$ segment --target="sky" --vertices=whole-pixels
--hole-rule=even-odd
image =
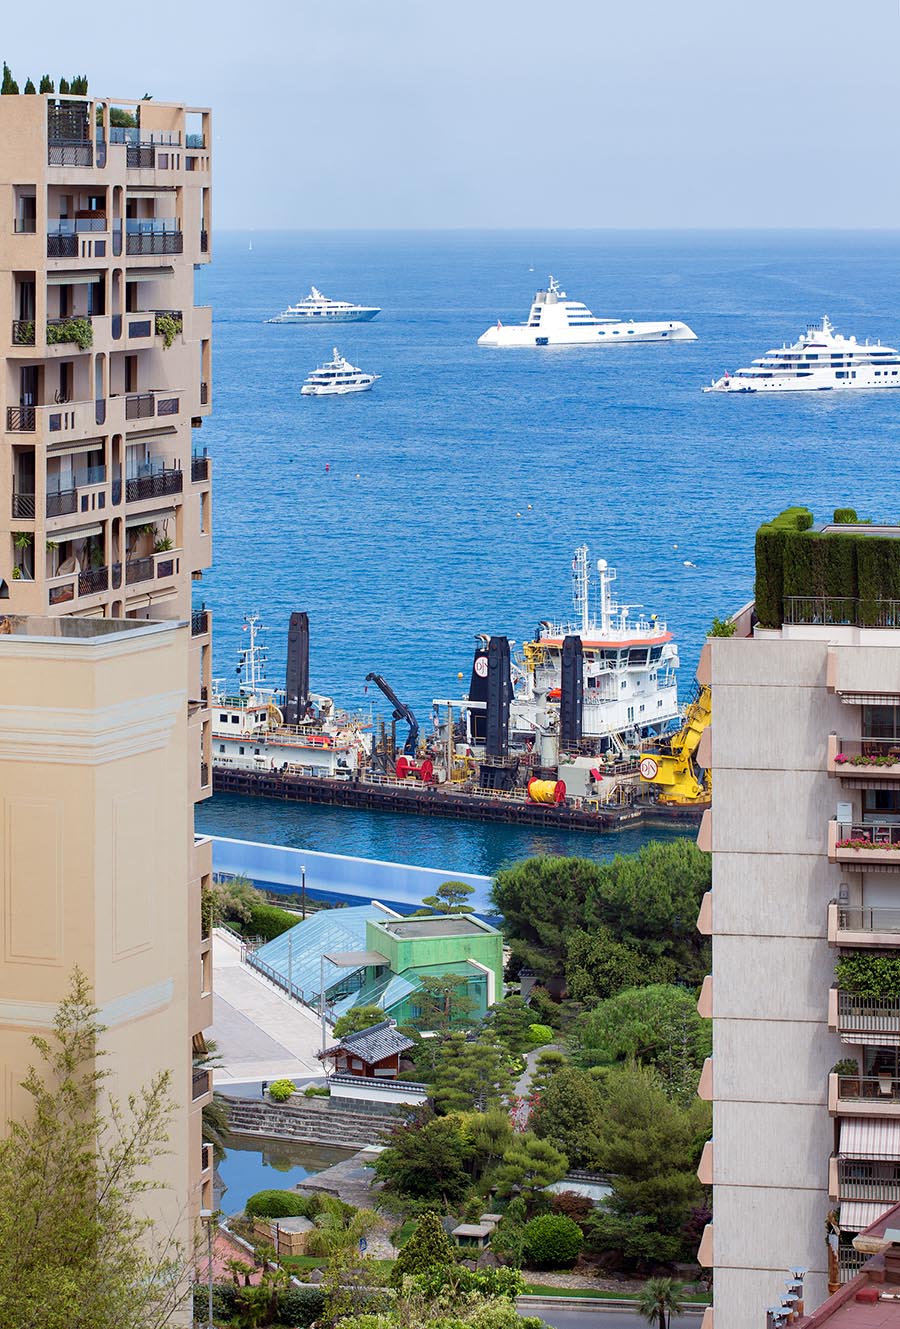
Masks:
[[[900,219],[900,173],[896,155],[900,50],[899,0],[523,0],[275,0],[124,4],[80,17],[69,0],[5,6],[0,50],[21,85],[29,75],[86,72],[97,95],[184,101],[213,107],[216,225],[223,228],[321,229],[440,228],[896,228]]]

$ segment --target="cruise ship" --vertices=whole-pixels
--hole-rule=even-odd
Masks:
[[[380,308],[356,305],[346,301],[328,299],[314,285],[309,294],[277,315],[265,321],[272,323],[302,323],[328,321],[337,322],[355,322],[372,320],[380,312]]]
[[[527,323],[505,326],[500,320],[478,338],[478,345],[502,348],[602,345],[617,345],[640,341],[683,341],[696,340],[696,334],[682,321],[639,322],[597,317],[581,302],[570,300],[551,274],[546,290],[536,292]]]
[[[854,336],[846,337],[837,333],[826,315],[819,326],[812,326],[792,345],[769,351],[749,366],[724,375],[704,388],[704,392],[770,392],[900,388],[900,353],[893,348],[870,342],[860,343]]]
[[[365,372],[351,365],[339,352],[335,346],[332,360],[319,367],[310,374],[301,388],[301,395],[338,395],[369,390],[380,375]]]

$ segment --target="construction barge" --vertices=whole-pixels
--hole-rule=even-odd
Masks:
[[[603,832],[648,821],[696,823],[711,801],[709,774],[698,766],[698,747],[710,720],[708,688],[700,691],[683,711],[676,688],[677,648],[663,621],[634,614],[611,597],[616,571],[599,559],[599,614],[592,613],[589,551],[582,545],[573,558],[574,623],[540,622],[535,637],[514,657],[508,637],[478,633],[467,693],[433,701],[431,734],[423,734],[414,713],[380,673],[365,675],[391,705],[390,720],[348,713],[310,688],[308,615],[291,614],[284,687],[274,688],[265,682],[266,647],[260,644],[258,618],[246,618],[247,644],[239,654],[237,693],[214,684],[211,701],[213,789],[220,792],[297,802],[595,832]],[[408,727],[404,742],[397,732],[398,721]]]
[[[274,799],[279,801],[388,811],[408,814],[600,833],[648,822],[698,824],[703,810],[690,807],[669,808],[656,802],[636,803],[626,806],[582,807],[573,803],[538,804],[495,791],[455,791],[438,786],[365,779],[338,780],[304,775],[286,769],[278,772],[213,767],[213,792]]]

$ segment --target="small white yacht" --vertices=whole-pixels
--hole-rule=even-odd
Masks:
[[[570,300],[551,274],[547,290],[539,290],[535,295],[527,323],[505,326],[500,321],[478,338],[478,345],[505,348],[575,345],[613,345],[641,341],[687,341],[696,339],[696,334],[682,321],[645,322],[625,321],[596,316],[582,303]]]
[[[319,367],[308,376],[301,389],[301,395],[338,395],[369,390],[380,375],[365,372],[351,365],[339,352],[335,346],[332,360]]]
[[[328,299],[314,285],[309,294],[279,314],[265,321],[272,323],[301,323],[325,321],[346,322],[371,320],[380,312],[380,308],[355,305],[346,301]]]
[[[819,326],[812,326],[794,343],[779,350],[771,350],[747,367],[725,375],[703,388],[704,392],[740,392],[744,393],[854,389],[900,388],[900,353],[893,348],[837,334],[826,315]]]

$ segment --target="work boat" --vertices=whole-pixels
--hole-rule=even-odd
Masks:
[[[837,333],[826,315],[819,326],[812,326],[792,345],[769,351],[750,365],[731,374],[727,373],[704,388],[704,392],[785,392],[842,389],[900,388],[900,352],[880,343],[860,342]]]
[[[355,305],[346,301],[329,299],[313,286],[309,294],[277,315],[265,321],[272,323],[303,323],[329,321],[336,322],[370,321],[381,311],[378,307]]]
[[[343,357],[335,346],[332,360],[319,367],[310,374],[301,389],[301,395],[337,395],[368,390],[381,375],[364,372],[353,366]]]
[[[507,326],[500,321],[478,338],[478,345],[502,348],[562,346],[597,346],[626,344],[639,341],[687,341],[696,339],[696,334],[682,321],[639,322],[597,317],[582,303],[570,300],[551,274],[546,290],[539,290],[535,295],[527,323]]]
[[[266,680],[267,649],[262,640],[263,629],[257,616],[250,614],[243,619],[248,642],[239,653],[238,673],[241,679],[238,689],[227,689],[219,680],[213,683],[211,710],[212,765],[216,770],[234,769],[254,771],[266,774],[288,771],[295,775],[325,777],[346,781],[354,777],[365,761],[366,746],[363,720],[336,708],[331,698],[310,692],[297,711],[295,723],[285,723],[286,689],[271,686]]]
[[[574,621],[570,623],[541,622],[536,639],[525,643],[513,667],[513,696],[510,709],[510,733],[514,742],[539,746],[543,765],[551,765],[559,731],[564,639],[572,637],[580,639],[583,663],[582,708],[582,743],[597,752],[618,755],[633,754],[645,738],[661,733],[680,717],[677,693],[678,650],[665,623],[656,616],[632,615],[632,607],[614,601],[611,588],[618,575],[602,558],[597,563],[599,613],[591,605],[592,578],[587,545],[577,548],[572,565]]]

